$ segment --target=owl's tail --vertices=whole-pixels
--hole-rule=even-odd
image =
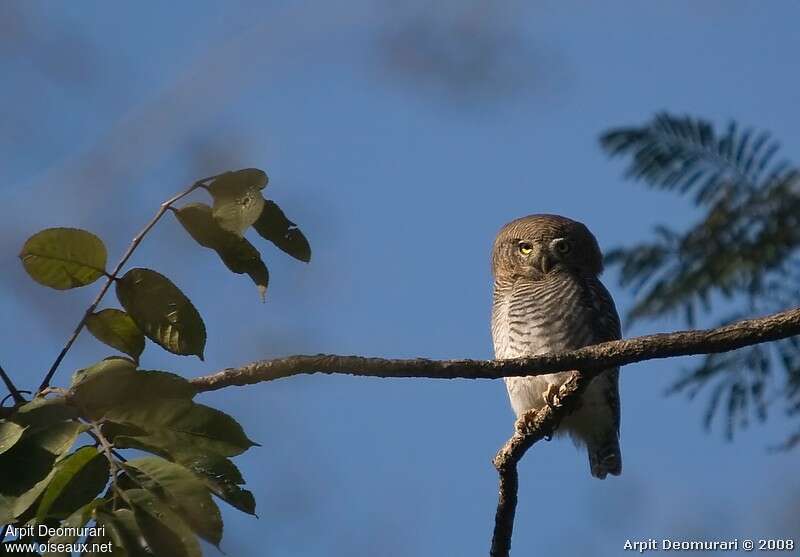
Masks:
[[[599,442],[587,444],[589,461],[592,475],[597,478],[601,479],[605,479],[608,474],[619,476],[622,470],[622,460],[618,437],[614,435]]]

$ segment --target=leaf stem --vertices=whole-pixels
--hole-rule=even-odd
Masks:
[[[59,365],[70,349],[84,327],[87,319],[97,307],[109,289],[111,285],[118,277],[118,273],[127,262],[144,238],[173,204],[197,189],[204,186],[208,182],[220,176],[220,174],[198,180],[187,189],[173,196],[161,204],[157,212],[139,233],[134,237],[129,246],[111,273],[107,275],[107,280],[76,326],[73,332],[56,358],[39,387],[39,391],[46,389],[49,385]]]
[[[131,504],[124,492],[119,486],[117,476],[122,470],[118,457],[123,463],[125,459],[115,451],[110,443],[106,438],[97,422],[90,422],[90,428],[87,432],[99,445],[109,463],[109,468],[114,496],[114,502],[113,503],[116,507],[116,501],[118,496],[127,504]]]
[[[19,391],[13,383],[11,379],[2,367],[0,365],[0,377],[8,389],[10,394],[13,398],[16,404],[20,404],[25,402],[25,400],[22,396]]]

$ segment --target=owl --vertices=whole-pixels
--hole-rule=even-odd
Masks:
[[[499,231],[494,244],[492,256],[493,287],[492,330],[495,358],[500,359],[527,357],[552,352],[571,350],[621,337],[620,322],[613,300],[599,279],[603,266],[601,253],[596,239],[584,224],[561,216],[541,214],[527,216],[508,223]],[[578,445],[586,445],[592,475],[603,480],[608,474],[620,475],[622,466],[619,442],[620,408],[618,386],[619,368],[611,368],[600,372],[583,392],[580,408],[563,420],[556,434],[568,433]],[[506,378],[505,382],[512,407],[518,417],[529,410],[543,408],[569,377],[570,371],[544,375]]]

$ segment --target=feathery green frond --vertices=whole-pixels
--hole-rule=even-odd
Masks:
[[[609,155],[628,158],[625,175],[653,188],[692,195],[693,204],[704,211],[699,221],[681,233],[660,224],[649,241],[609,251],[606,264],[618,268],[621,285],[632,288],[637,300],[627,315],[630,321],[680,313],[689,326],[694,326],[697,315],[715,310],[717,306],[747,308],[745,315],[771,311],[800,304],[800,169],[787,161],[778,159],[779,145],[768,132],[745,128],[733,121],[721,132],[704,119],[660,113],[643,126],[613,129],[600,136],[601,145]],[[717,412],[726,411],[728,418],[726,432],[731,437],[736,428],[746,425],[751,414],[762,420],[766,413],[765,387],[774,367],[782,368],[787,380],[779,390],[790,414],[793,407],[800,416],[800,342],[794,340],[728,354],[709,354],[700,366],[687,372],[670,391],[684,391],[693,397],[700,388],[713,383],[706,421],[709,425]]]
[[[675,190],[682,194],[694,191],[694,202],[699,205],[711,205],[722,195],[730,196],[733,192],[751,192],[763,185],[765,173],[768,181],[783,180],[793,171],[786,162],[774,163],[773,159],[780,146],[767,132],[757,132],[750,128],[742,129],[733,121],[724,133],[718,134],[711,123],[701,119],[694,119],[688,116],[678,117],[661,112],[646,126],[614,129],[602,135],[600,141],[603,148],[612,156],[629,155],[631,159],[625,176],[647,183],[652,187],[668,190]]]

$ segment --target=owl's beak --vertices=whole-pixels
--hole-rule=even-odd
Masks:
[[[546,249],[542,247],[537,255],[535,267],[543,274],[547,274],[551,270],[553,266],[553,262],[550,257]]]

